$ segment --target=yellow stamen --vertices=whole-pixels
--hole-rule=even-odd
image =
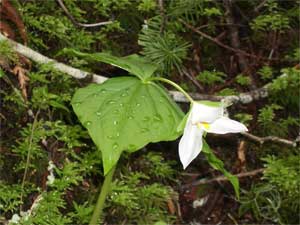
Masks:
[[[204,127],[204,129],[208,130],[210,128],[210,124],[206,122],[200,122],[196,123],[197,127],[200,128]]]
[[[210,128],[210,124],[205,122],[201,122],[201,124],[205,129],[209,129]]]

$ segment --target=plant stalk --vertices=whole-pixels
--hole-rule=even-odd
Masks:
[[[100,194],[99,194],[97,202],[91,219],[89,225],[95,225],[100,224],[99,221],[102,215],[102,213],[104,206],[105,200],[110,188],[111,184],[112,178],[114,174],[116,166],[114,166],[107,174],[105,177],[104,182],[101,188]]]
[[[151,78],[151,80],[156,80],[161,81],[167,83],[171,85],[179,91],[184,94],[184,95],[192,104],[194,101],[190,95],[177,84],[172,81],[165,78],[159,77],[153,77],[155,78]]]
[[[38,118],[40,111],[40,109],[38,109],[38,110],[35,116],[34,115],[34,120],[32,124],[31,130],[29,138],[29,143],[27,155],[26,160],[25,168],[22,180],[21,189],[20,201],[23,203],[23,198],[25,182],[27,177],[28,170],[30,162],[32,147],[34,133],[36,126],[38,122]],[[22,207],[23,205],[21,203],[20,208],[20,211],[22,211]]]

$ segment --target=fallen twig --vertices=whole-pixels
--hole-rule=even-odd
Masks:
[[[182,188],[184,189],[188,188],[192,186],[195,186],[203,184],[208,184],[212,183],[217,182],[229,181],[227,177],[223,176],[219,176],[211,179],[203,179],[196,181],[193,182],[189,184],[183,185]],[[241,178],[250,176],[254,176],[258,174],[263,172],[265,170],[264,168],[260,168],[252,171],[240,173],[239,174],[235,174],[236,177]]]
[[[262,145],[263,144],[267,142],[275,142],[281,144],[287,145],[293,147],[297,147],[297,145],[299,141],[299,137],[295,140],[293,141],[289,140],[274,136],[259,137],[249,133],[241,133],[243,136],[247,138],[256,142],[257,142]]]
[[[11,43],[12,47],[15,51],[36,62],[42,64],[52,63],[53,67],[59,71],[67,74],[77,79],[81,79],[91,77],[93,82],[98,83],[102,83],[109,78],[102,76],[96,74],[90,73],[77,69],[56,61],[45,56],[29,48],[10,39],[6,37],[0,33],[0,41],[8,41]],[[242,93],[238,95],[226,96],[221,96],[209,95],[194,93],[189,94],[196,100],[205,100],[218,101],[223,100],[229,103],[234,104],[239,103],[246,104],[250,103],[255,100],[259,100],[260,99],[265,98],[269,95],[268,90],[269,83],[261,88],[248,92]],[[173,99],[177,102],[190,102],[186,98],[181,92],[175,91],[169,91],[169,93]],[[281,77],[286,76],[284,73]]]
[[[207,95],[203,94],[193,93],[190,94],[193,99],[200,100],[220,101],[223,100],[231,104],[241,103],[243,104],[247,104],[260,99],[265,98],[269,95],[268,90],[268,86],[270,85],[266,85],[261,88],[248,92],[242,93],[238,95],[225,96]],[[188,102],[188,101],[182,93],[175,91],[169,91],[170,95],[172,96],[175,101],[180,102]]]
[[[49,58],[29,48],[10,39],[6,37],[0,33],[0,41],[5,41],[3,40],[9,41],[9,42],[12,46],[13,49],[20,54],[21,54],[34,61],[35,62],[42,64],[52,63],[54,68],[73,77],[77,79],[81,79],[89,77],[92,77],[93,82],[100,83],[104,82],[107,78],[102,76],[86,72],[69,66],[62,63],[60,63],[55,60]]]

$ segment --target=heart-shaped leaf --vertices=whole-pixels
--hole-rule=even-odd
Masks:
[[[112,55],[108,53],[84,53],[70,49],[64,49],[63,53],[68,53],[75,54],[75,55],[83,57],[91,61],[98,61],[113,65],[120,68],[125,70],[134,75],[138,77],[142,80],[145,80],[153,75],[153,73],[157,70],[158,66],[147,61],[141,56],[140,56],[136,54],[130,55],[123,57],[117,57]]]
[[[102,153],[105,174],[116,164],[122,151],[132,152],[140,149],[150,142],[155,142],[173,140],[177,138],[180,134],[176,129],[184,115],[180,109],[167,94],[165,90],[157,84],[152,82],[144,82],[134,77],[119,77],[117,78],[112,78],[102,84],[92,84],[84,88],[79,89],[75,94],[72,100],[72,105],[74,110],[82,124],[88,129],[90,136]]]

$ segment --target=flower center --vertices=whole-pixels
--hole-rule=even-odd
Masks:
[[[210,124],[206,122],[197,122],[196,125],[198,128],[203,128],[207,130],[210,128]]]

